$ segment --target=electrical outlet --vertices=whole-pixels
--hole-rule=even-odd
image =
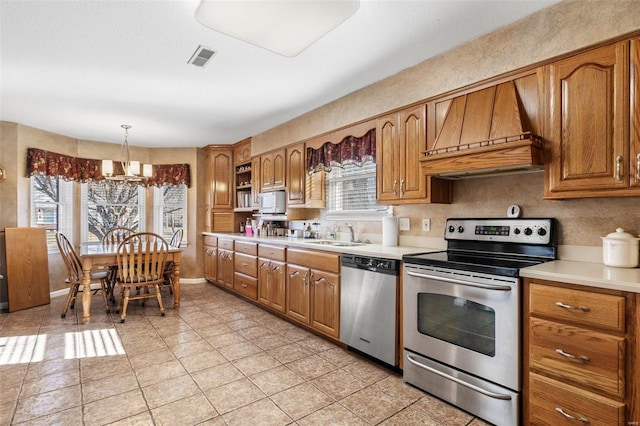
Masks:
[[[426,231],[424,232],[430,231],[430,219],[428,218],[423,218],[422,221],[422,231]]]
[[[399,218],[398,221],[399,230],[402,231],[409,231],[410,229],[410,219],[405,217],[406,218]]]

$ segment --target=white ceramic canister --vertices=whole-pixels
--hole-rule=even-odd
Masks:
[[[639,244],[640,238],[626,232],[621,228],[617,228],[616,232],[608,234],[606,237],[601,237],[603,241],[603,263],[608,266],[618,267],[633,268],[637,267],[639,263]]]

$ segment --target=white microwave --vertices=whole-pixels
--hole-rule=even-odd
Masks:
[[[265,192],[259,194],[259,213],[264,214],[283,214],[286,212],[285,197],[285,191],[279,190],[280,191]]]

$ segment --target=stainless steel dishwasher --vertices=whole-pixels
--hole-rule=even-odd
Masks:
[[[397,365],[396,349],[397,345],[397,292],[399,272],[399,261],[351,254],[341,254],[341,267],[340,340],[351,347],[393,366]]]

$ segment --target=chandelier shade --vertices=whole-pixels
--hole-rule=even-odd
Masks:
[[[152,177],[152,164],[143,164],[143,173],[141,177],[140,172],[140,162],[135,160],[131,160],[130,151],[128,141],[128,131],[131,127],[130,125],[124,124],[120,126],[125,130],[124,141],[121,150],[121,166],[123,174],[114,175],[114,165],[112,160],[102,160],[102,174],[106,177],[104,179],[122,181],[131,181],[135,182],[150,178]]]

